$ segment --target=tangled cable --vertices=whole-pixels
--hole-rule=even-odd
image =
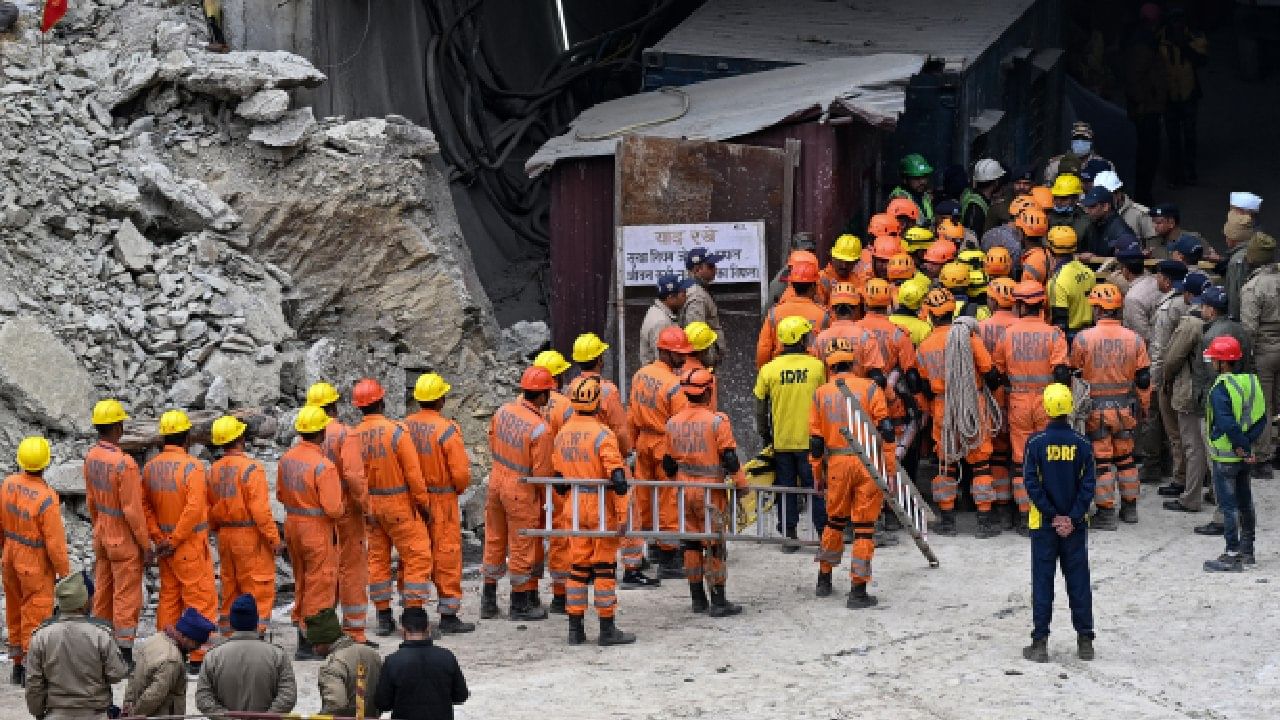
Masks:
[[[944,354],[945,369],[944,413],[941,422],[941,446],[943,462],[947,464],[958,463],[997,431],[1003,421],[1002,413],[990,392],[980,385],[972,352],[971,338],[978,329],[975,318],[962,317],[956,319],[948,333]],[[985,419],[983,409],[984,403],[986,407]]]

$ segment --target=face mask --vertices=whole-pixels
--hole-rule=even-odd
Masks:
[[[1061,204],[1056,201],[1053,206],[1055,212],[1062,213],[1067,213],[1071,212],[1075,204],[1071,202],[1066,202]]]
[[[1072,153],[1076,155],[1086,155],[1090,153],[1092,145],[1091,141],[1086,139],[1074,139],[1070,142]]]

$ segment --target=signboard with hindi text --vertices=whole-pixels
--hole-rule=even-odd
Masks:
[[[764,244],[765,222],[751,222],[621,226],[619,230],[619,271],[624,287],[652,287],[661,275],[672,274],[683,277],[685,273],[684,256],[692,249],[702,247],[723,258],[717,263],[716,284],[760,283],[768,279]]]

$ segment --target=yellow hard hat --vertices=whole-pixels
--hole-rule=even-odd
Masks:
[[[1072,227],[1065,225],[1060,225],[1052,228],[1048,231],[1047,238],[1047,245],[1052,253],[1062,255],[1074,253],[1076,251],[1078,243],[1078,238],[1076,233]]]
[[[572,351],[573,362],[584,363],[594,360],[608,350],[610,346],[603,342],[595,333],[586,333],[581,335],[575,340]]]
[[[315,406],[305,406],[299,410],[294,425],[296,431],[305,434],[320,432],[333,420],[322,408]]]
[[[908,252],[915,252],[927,249],[933,243],[935,236],[933,232],[927,228],[921,227],[912,227],[907,230],[904,236],[904,243]]]
[[[534,366],[543,368],[549,371],[552,376],[558,376],[570,368],[571,366],[561,353],[555,350],[548,350],[540,353],[536,356],[533,362]]]
[[[334,386],[326,382],[317,382],[310,386],[307,392],[306,400],[306,404],[322,407],[338,402],[340,398],[338,391]]]
[[[699,352],[706,349],[715,343],[718,338],[718,334],[705,322],[698,321],[689,324],[684,329],[687,337],[694,350]]]
[[[945,264],[941,269],[938,279],[942,286],[949,289],[963,288],[968,286],[969,282],[969,273],[971,268],[968,264],[959,262],[953,262]]]
[[[852,234],[842,234],[837,239],[831,250],[830,254],[833,259],[849,262],[855,262],[860,259],[862,250],[862,242],[858,237]]]
[[[799,343],[806,335],[812,331],[812,324],[802,316],[788,316],[779,322],[777,328],[777,336],[782,345],[794,345]]]
[[[906,281],[899,287],[897,300],[900,305],[911,310],[918,310],[925,296],[930,291],[930,283],[926,280],[917,277]]]
[[[229,444],[242,436],[248,426],[235,416],[225,415],[216,419],[211,428],[211,440],[213,445],[218,446]]]
[[[181,410],[170,410],[162,414],[158,424],[158,431],[160,435],[173,435],[191,430],[192,424],[187,414]]]
[[[1066,197],[1080,195],[1084,193],[1081,179],[1076,175],[1064,173],[1057,176],[1050,191],[1052,196],[1057,197]]]
[[[111,425],[129,419],[122,404],[117,399],[104,399],[96,403],[92,412],[92,424],[96,426],[99,425]]]
[[[16,455],[18,465],[24,471],[33,473],[42,471],[50,465],[51,455],[50,444],[46,438],[39,436],[31,436],[22,440],[18,447]]]
[[[959,252],[957,256],[957,261],[965,263],[976,269],[982,269],[985,259],[985,255],[984,251],[976,249],[967,249]]]
[[[414,399],[420,402],[432,402],[442,397],[451,390],[451,385],[446,382],[443,377],[436,373],[424,373],[416,380],[414,391]]]
[[[1073,398],[1071,389],[1066,385],[1059,383],[1052,383],[1047,386],[1043,392],[1043,404],[1048,417],[1058,417],[1070,414],[1073,410]]]

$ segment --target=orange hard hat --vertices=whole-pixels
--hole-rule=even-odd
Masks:
[[[989,297],[995,298],[997,305],[1003,308],[1011,308],[1015,303],[1014,292],[1016,284],[1010,277],[998,277],[991,281],[987,288]]]
[[[896,236],[891,236],[885,235],[876,237],[872,247],[872,256],[877,259],[884,260],[888,260],[892,258],[903,251],[901,240]]]
[[[813,283],[819,281],[819,271],[817,263],[792,263],[788,279],[789,283]]]
[[[868,229],[868,234],[873,237],[878,237],[886,235],[900,235],[902,231],[898,220],[893,216],[887,213],[877,213],[870,218]]]
[[[692,344],[690,343],[684,330],[678,326],[671,326],[660,331],[656,344],[656,348],[660,350],[664,350],[681,354],[692,354],[694,351]]]
[[[941,265],[952,261],[956,257],[957,251],[957,246],[951,241],[944,238],[938,238],[926,251],[923,257],[924,261],[927,262]]]
[[[681,377],[681,383],[682,389],[686,396],[693,398],[700,398],[710,389],[714,382],[714,377],[707,369],[699,367],[690,370]]]
[[[938,224],[938,235],[956,242],[963,241],[965,237],[965,228],[960,224],[955,222],[950,218],[945,218]]]
[[[805,250],[794,250],[789,254],[787,263],[789,267],[804,263],[808,263],[817,266],[818,262],[817,256],[812,252]]]
[[[1038,208],[1028,208],[1019,213],[1015,221],[1016,227],[1029,237],[1044,237],[1048,231],[1048,221],[1044,211]]]
[[[888,281],[878,278],[872,278],[866,284],[863,290],[866,305],[869,307],[888,307],[892,302],[892,288]]]
[[[1038,207],[1034,199],[1029,195],[1019,195],[1011,201],[1008,208],[1010,216],[1016,218],[1024,209]]]
[[[916,272],[915,262],[909,254],[904,253],[900,253],[889,259],[887,271],[888,280],[906,280],[912,278]]]
[[[833,284],[828,304],[832,307],[843,305],[857,306],[861,304],[861,297],[858,291],[857,286],[852,283],[842,282]]]
[[[1008,249],[1002,246],[997,245],[992,247],[986,252],[983,263],[983,268],[987,275],[994,278],[999,277],[1007,277],[1012,274],[1013,259]]]
[[[943,288],[937,288],[930,291],[926,296],[924,302],[924,312],[932,316],[941,317],[954,314],[956,307],[955,299],[951,292]]]
[[[938,278],[941,285],[948,289],[967,288],[969,284],[969,276],[970,268],[967,264],[959,262],[951,262],[944,265],[941,269]]]
[[[357,407],[367,407],[381,400],[385,397],[385,392],[382,386],[376,379],[369,378],[365,378],[358,381],[355,385],[352,392],[352,403]]]
[[[1031,196],[1036,206],[1043,211],[1047,211],[1053,207],[1053,197],[1051,189],[1045,186],[1034,186],[1031,191]]]
[[[1032,304],[1040,304],[1044,302],[1046,298],[1045,288],[1042,284],[1034,280],[1027,279],[1017,283],[1013,291],[1013,296],[1016,301],[1024,302]]]
[[[567,392],[573,410],[584,413],[595,413],[598,409],[601,391],[600,379],[596,376],[580,375],[570,385]]]
[[[556,390],[558,385],[548,369],[534,365],[527,368],[522,374],[519,385],[521,390],[533,392],[539,392]]]
[[[835,337],[828,341],[823,349],[825,355],[826,363],[829,367],[842,363],[850,363],[855,362],[856,358],[853,348],[852,342],[846,337]]]
[[[1088,299],[1089,304],[1107,310],[1117,310],[1123,307],[1123,296],[1119,289],[1116,285],[1109,283],[1103,283],[1097,285],[1089,292]]]
[[[919,212],[915,203],[907,198],[898,197],[890,200],[886,208],[885,212],[894,218],[907,217],[914,223],[917,223],[919,219]]]

